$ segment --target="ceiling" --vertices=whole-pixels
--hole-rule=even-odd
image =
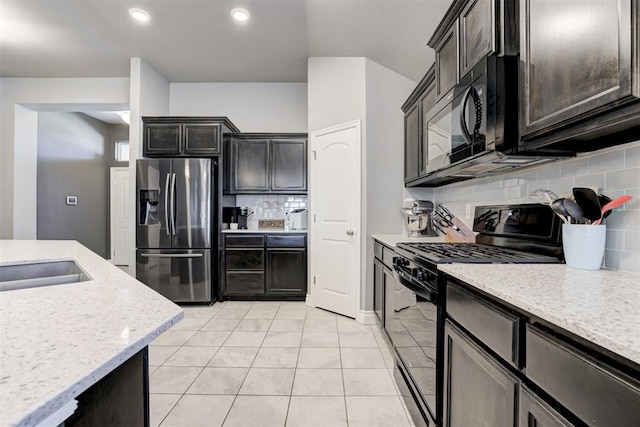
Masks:
[[[366,57],[415,81],[420,80],[434,59],[433,51],[425,45],[452,0],[134,0],[0,0],[0,77],[129,77],[130,57],[141,57],[172,82],[305,82],[307,78],[307,57],[332,56]],[[148,24],[138,24],[128,17],[128,10],[133,7],[144,8],[153,18]],[[247,24],[237,24],[230,18],[230,10],[238,6],[248,8],[252,18]]]

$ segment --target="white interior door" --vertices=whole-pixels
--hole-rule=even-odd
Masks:
[[[110,171],[110,229],[111,251],[111,262],[117,265],[125,266],[129,264],[130,250],[129,246],[130,238],[130,227],[129,220],[130,216],[129,191],[129,168],[112,167]]]
[[[360,255],[361,169],[361,127],[360,120],[317,131],[311,133],[310,192],[310,202],[312,217],[310,230],[311,252],[311,297],[314,305],[355,319],[360,297]]]

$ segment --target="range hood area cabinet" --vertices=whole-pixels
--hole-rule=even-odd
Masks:
[[[402,107],[404,114],[404,138],[405,150],[404,171],[405,185],[426,175],[426,171],[428,147],[426,127],[424,126],[426,114],[436,103],[435,66],[432,66]]]
[[[511,0],[458,0],[453,2],[427,44],[435,50],[435,68],[436,90],[438,100],[449,93],[461,79],[487,56],[492,54],[505,55],[517,55],[518,51],[517,28],[517,13],[515,9],[515,2]]]
[[[226,117],[142,117],[143,123],[143,157],[206,157],[220,154],[224,134],[232,132],[239,132],[238,128]]]
[[[546,146],[580,152],[593,150],[640,139],[640,6],[636,0],[597,0],[585,2],[563,1],[520,0],[520,117],[521,149],[535,149]]]
[[[230,134],[225,143],[229,145],[225,153],[226,170],[225,179],[225,191],[229,194],[307,194],[307,134],[299,133],[243,133],[241,134]]]

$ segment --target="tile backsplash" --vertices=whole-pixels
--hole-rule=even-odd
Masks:
[[[429,199],[445,205],[470,227],[475,206],[493,204],[533,203],[528,196],[535,189],[549,189],[562,196],[569,194],[574,186],[590,186],[597,187],[601,193],[613,198],[625,194],[633,196],[633,200],[612,212],[605,222],[607,226],[607,238],[604,264],[606,268],[640,274],[640,140],[631,143],[579,155],[574,158],[520,170],[498,176],[465,181],[433,189],[405,189],[405,198],[420,198]]]
[[[236,206],[241,207],[248,207],[253,214],[248,218],[248,229],[258,229],[258,219],[287,219],[288,213],[296,209],[303,208],[307,208],[307,195],[236,195]],[[289,224],[285,220],[285,227]]]

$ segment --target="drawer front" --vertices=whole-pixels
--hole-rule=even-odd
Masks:
[[[226,272],[226,281],[225,286],[226,294],[241,295],[260,295],[265,293],[264,285],[264,273],[252,272]]]
[[[374,241],[374,256],[379,259],[382,260],[383,254],[383,250],[384,246],[380,243],[378,241]]]
[[[226,257],[226,270],[264,270],[264,249],[228,249],[225,251]]]
[[[528,427],[532,426],[539,427],[571,427],[574,425],[567,420],[542,399],[525,386],[521,386],[519,396],[519,416],[518,427]]]
[[[306,248],[306,235],[289,235],[285,236],[273,235],[267,235],[267,246],[271,248],[274,247],[300,248]]]
[[[260,247],[264,246],[264,235],[233,235],[227,234],[225,237],[225,247]]]
[[[533,327],[528,325],[526,333],[526,352],[527,376],[551,396],[589,425],[598,426],[628,426],[637,425],[640,418],[640,384],[633,380],[602,365],[583,353]]]
[[[394,262],[393,261],[396,256],[396,254],[393,250],[386,247],[383,247],[382,252],[382,260],[386,267],[393,271]]]
[[[483,300],[454,284],[447,282],[447,314],[499,355],[506,361],[518,368],[517,348],[518,338],[518,324],[519,318],[488,302]]]

